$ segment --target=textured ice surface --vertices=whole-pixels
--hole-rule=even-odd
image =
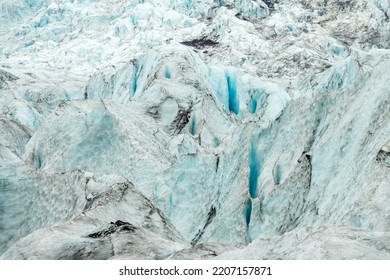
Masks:
[[[125,176],[137,184],[141,184],[148,178],[152,178],[159,172],[170,165],[170,156],[167,152],[168,146],[168,138],[165,133],[161,132],[153,119],[142,114],[144,108],[135,103],[122,104],[104,101],[77,100],[79,101],[66,101],[60,105],[34,135],[27,145],[24,158],[27,162],[38,169],[53,173],[65,172],[73,170],[86,170],[97,175],[112,174],[119,174]]]
[[[323,226],[315,229],[309,228],[302,228],[277,237],[261,238],[257,239],[246,247],[241,249],[232,250],[216,257],[223,260],[232,259],[263,259],[280,260],[297,259],[301,260],[324,259],[342,259],[346,260],[357,259],[365,259],[369,260],[384,259],[389,259],[388,244],[390,236],[387,232],[368,232],[363,230],[347,228],[342,226]]]
[[[63,222],[82,212],[86,204],[85,193],[86,178],[82,172],[74,171],[68,173],[58,174],[47,174],[26,165],[13,155],[9,155],[7,149],[0,145],[2,163],[0,167],[0,174],[1,178],[0,185],[2,194],[0,200],[0,205],[1,217],[0,222],[1,234],[0,236],[2,252],[18,240],[40,228],[49,227],[59,222]]]
[[[225,0],[183,1],[163,0],[67,1],[0,0],[0,253],[3,259],[204,259],[216,258],[263,259],[389,259],[390,199],[390,99],[389,2],[373,0],[341,1],[279,1]]]
[[[117,258],[144,259],[160,259],[168,257],[174,252],[183,248],[185,244],[178,233],[159,209],[155,207],[151,201],[146,198],[139,192],[125,179],[118,177],[102,177],[103,182],[93,177],[89,181],[87,185],[87,203],[82,213],[70,220],[52,227],[38,230],[18,242],[4,254],[3,258],[54,259],[100,259]]]

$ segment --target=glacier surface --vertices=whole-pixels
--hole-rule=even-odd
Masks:
[[[76,0],[0,0],[0,259],[390,259],[390,23],[390,2],[386,0],[337,1],[333,0],[239,0],[116,0],[112,1]]]

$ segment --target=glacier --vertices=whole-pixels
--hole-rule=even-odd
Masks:
[[[0,0],[0,259],[390,259],[390,23],[390,2],[386,0],[327,1],[285,0],[126,0]]]

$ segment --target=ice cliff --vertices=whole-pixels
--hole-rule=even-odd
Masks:
[[[2,259],[372,259],[390,259],[390,2],[386,0],[337,1],[333,0],[255,0],[116,0],[112,1],[76,0],[0,0],[0,255]]]

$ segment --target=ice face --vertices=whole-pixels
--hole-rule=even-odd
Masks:
[[[14,155],[10,155],[3,145],[1,147],[2,160],[5,163],[0,166],[0,177],[1,175],[0,187],[2,194],[0,200],[1,218],[0,222],[1,232],[1,246],[0,248],[3,252],[21,238],[31,233],[40,228],[49,227],[57,223],[66,221],[81,213],[86,205],[85,194],[84,190],[86,182],[86,178],[82,172],[76,171],[60,174],[49,174],[35,169],[27,165]]]
[[[156,259],[165,258],[174,252],[185,247],[182,238],[159,209],[154,206],[152,202],[135,189],[126,179],[116,176],[104,176],[100,178],[93,177],[89,179],[86,188],[86,204],[83,212],[64,223],[49,228],[44,228],[36,231],[32,234],[16,243],[13,247],[4,254],[3,258],[19,258],[25,254],[30,255],[32,253],[39,258],[50,259],[106,259],[120,256],[128,258]],[[133,240],[129,244],[129,237]],[[131,243],[135,245],[129,247]],[[70,241],[72,245],[68,246]]]
[[[122,1],[15,1],[0,1],[0,92],[0,253],[3,259],[105,259],[126,258],[159,259],[200,258],[261,258],[390,258],[385,248],[389,237],[389,137],[390,133],[388,84],[390,64],[388,15],[389,7],[386,1],[360,0],[351,3],[329,0],[325,6],[321,1],[175,1]],[[337,255],[321,250],[327,246],[337,246]],[[299,252],[289,249],[293,246],[300,248]]]
[[[84,101],[80,100],[76,102],[64,103],[51,115],[47,121],[33,137],[27,147],[24,158],[28,163],[39,169],[54,173],[64,172],[81,169],[90,171],[98,175],[111,174],[125,175],[134,182],[141,183],[148,178],[153,178],[155,174],[169,166],[170,162],[170,155],[165,155],[168,145],[168,138],[163,132],[159,131],[152,118],[138,114],[141,108],[135,104],[128,104],[124,105],[103,101]],[[144,143],[145,134],[155,135]]]

